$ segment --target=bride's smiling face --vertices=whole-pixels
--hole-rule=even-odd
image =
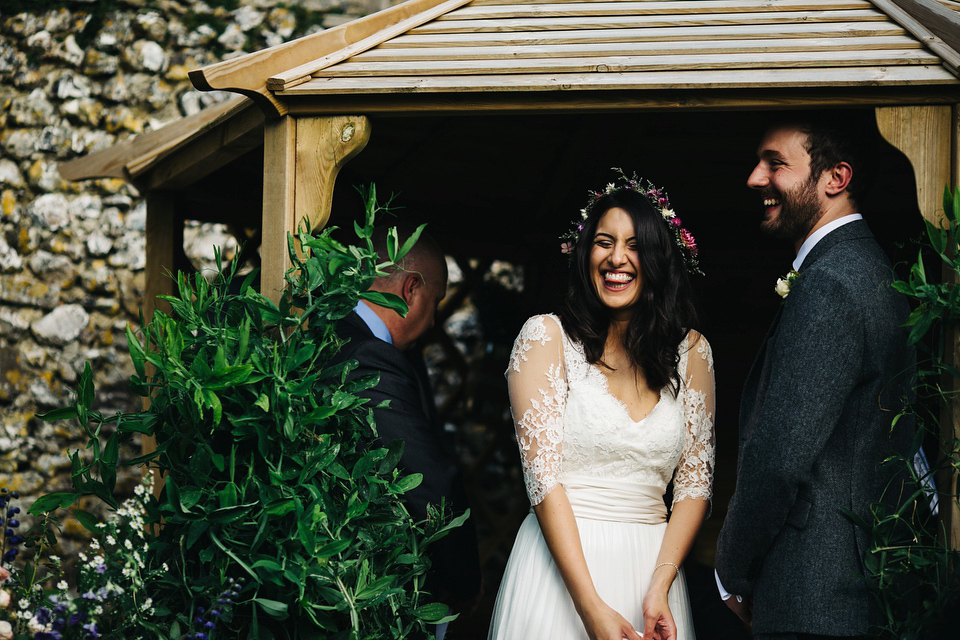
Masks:
[[[598,222],[592,245],[590,256],[591,278],[601,302],[616,315],[627,315],[639,299],[642,289],[642,279],[636,234],[632,218],[626,210],[615,206],[604,213]]]

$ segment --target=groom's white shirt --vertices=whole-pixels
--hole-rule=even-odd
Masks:
[[[857,213],[843,216],[823,226],[808,236],[801,245],[791,267],[798,272],[807,256],[817,243],[830,233],[846,224],[863,219],[861,214]],[[733,595],[725,590],[720,580],[719,576],[715,569],[715,580],[722,600],[727,600]],[[743,600],[740,595],[736,595],[738,602]]]

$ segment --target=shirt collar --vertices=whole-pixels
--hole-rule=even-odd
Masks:
[[[793,263],[793,269],[798,271],[806,257],[819,241],[835,229],[852,222],[863,219],[861,214],[857,213],[843,216],[827,224],[820,228],[808,237],[802,244]]]
[[[355,307],[354,310],[360,317],[371,331],[374,336],[390,344],[393,344],[392,337],[386,325],[383,321],[364,301],[360,300]]]

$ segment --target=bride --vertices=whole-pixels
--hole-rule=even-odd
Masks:
[[[515,342],[507,374],[510,399],[532,513],[522,523],[499,590],[489,633],[489,639],[610,640],[649,638],[693,640],[694,632],[681,565],[709,508],[714,460],[714,377],[711,349],[705,338],[692,329],[695,317],[686,271],[699,272],[695,241],[674,214],[663,192],[621,172],[623,183],[592,194],[563,247],[573,257],[570,283],[560,316],[542,315],[527,320]],[[673,502],[669,518],[663,496],[672,478]]]

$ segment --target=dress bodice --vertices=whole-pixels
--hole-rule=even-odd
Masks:
[[[660,400],[646,417],[635,423],[624,404],[609,391],[604,372],[586,360],[582,346],[569,338],[555,316],[545,315],[528,319],[515,342],[507,375],[510,388],[512,410],[523,462],[525,482],[532,504],[537,504],[567,476],[624,480],[665,489],[671,478],[675,479],[674,501],[689,497],[710,498],[714,457],[713,416],[713,370],[710,346],[704,338],[689,336],[682,343],[678,369],[682,383],[676,397],[669,386],[660,391]]]

